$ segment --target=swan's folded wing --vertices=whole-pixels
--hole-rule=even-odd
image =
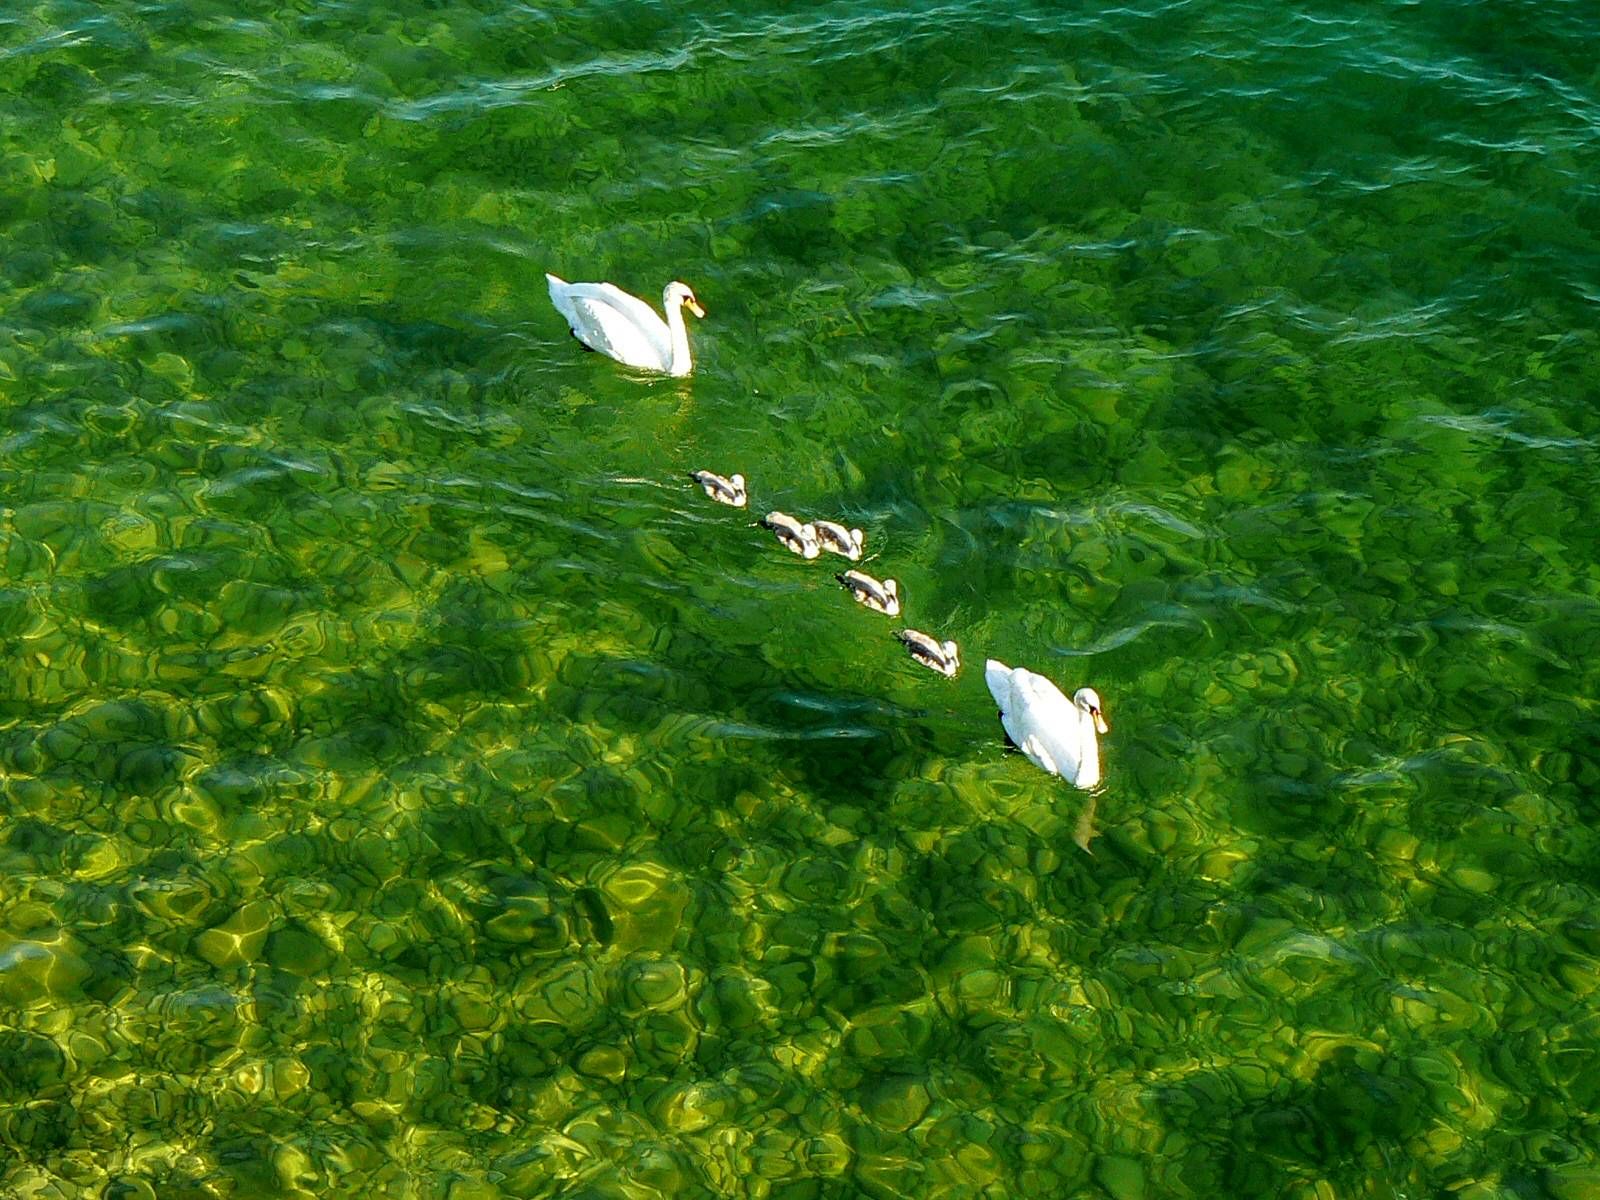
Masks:
[[[644,302],[609,283],[567,285],[563,293],[566,304],[562,310],[578,337],[592,348],[629,365],[664,370],[670,366],[672,358],[670,334],[664,321]]]
[[[1058,776],[1064,774],[1055,756],[1055,747],[1035,734],[1027,737],[1018,744],[1025,755],[1044,770]]]
[[[1030,722],[1038,727],[1053,729],[1070,727],[1076,720],[1077,708],[1049,678],[1019,667],[1012,674],[1012,693],[1016,706],[1028,713]]]

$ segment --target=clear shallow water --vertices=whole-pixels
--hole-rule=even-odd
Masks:
[[[0,773],[0,1191],[51,1196],[1588,1196],[1600,1189],[1596,696],[1600,239],[1598,24],[1586,6],[920,6],[916,10],[46,3],[0,17],[0,562]],[[843,516],[867,528],[873,569],[901,580],[913,624],[960,640],[968,665],[952,684],[905,660],[886,623],[685,481],[697,466],[745,471],[756,507]],[[651,293],[681,275],[708,305],[690,381],[644,380],[578,351],[543,296],[543,269]],[[1005,753],[979,670],[985,653],[1101,690],[1112,724],[1104,789],[1087,799]]]

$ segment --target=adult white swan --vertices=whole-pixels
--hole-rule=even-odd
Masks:
[[[685,377],[692,371],[692,360],[682,310],[685,306],[700,319],[706,315],[689,285],[674,280],[662,292],[666,321],[640,299],[608,283],[569,283],[547,272],[550,300],[568,323],[573,334],[587,346],[629,366]]]
[[[1096,733],[1108,733],[1108,726],[1102,714],[1100,698],[1092,688],[1080,688],[1070,701],[1051,681],[1024,668],[1012,668],[992,658],[985,663],[985,680],[999,707],[1001,722],[1008,736],[1027,758],[1048,772],[1061,776],[1083,789],[1099,784],[1101,773]]]

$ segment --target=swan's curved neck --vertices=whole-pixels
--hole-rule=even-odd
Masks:
[[[690,374],[692,367],[692,361],[684,315],[684,307],[668,292],[663,299],[663,306],[666,312],[671,348],[671,359],[668,368],[670,375],[679,376]]]
[[[1097,733],[1093,714],[1080,708],[1078,712],[1080,761],[1078,767],[1079,786],[1091,787],[1099,783],[1100,777],[1100,769]]]

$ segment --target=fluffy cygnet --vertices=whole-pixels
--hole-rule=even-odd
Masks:
[[[813,523],[818,542],[822,549],[841,555],[852,561],[858,561],[862,556],[864,541],[864,533],[860,528],[846,529],[842,524],[824,520],[818,520]]]
[[[901,607],[897,582],[892,578],[880,581],[860,571],[851,570],[837,576],[838,581],[850,590],[857,601],[874,610],[892,616],[900,615]]]
[[[941,643],[930,635],[909,628],[896,631],[896,637],[904,643],[913,658],[932,669],[952,678],[959,668],[960,663],[957,643],[949,639]]]
[[[766,515],[761,524],[772,531],[786,548],[808,560],[816,559],[821,553],[814,526],[810,523],[802,523],[795,518],[781,512],[775,511]]]
[[[728,478],[708,470],[699,470],[691,473],[691,478],[700,485],[709,497],[721,503],[735,507],[745,507],[747,503],[746,481],[742,474],[736,473]]]

